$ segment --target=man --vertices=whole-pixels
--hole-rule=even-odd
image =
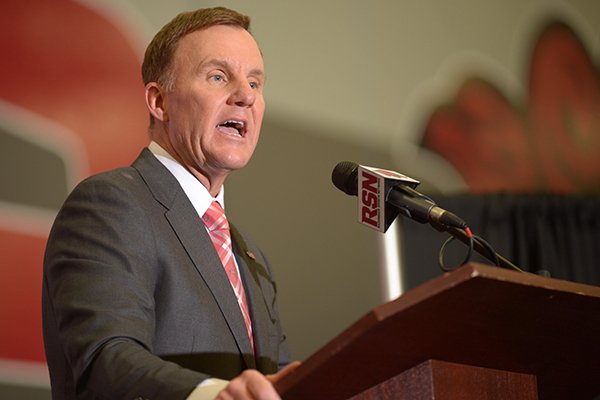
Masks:
[[[219,223],[207,219],[214,209],[219,214],[223,201],[223,183],[230,172],[246,166],[257,144],[265,106],[263,96],[265,77],[262,55],[249,30],[249,18],[221,7],[180,14],[157,34],[148,47],[142,68],[146,102],[150,115],[150,145],[131,166],[91,177],[77,186],[60,211],[49,237],[44,264],[43,301],[44,337],[54,399],[164,399],[205,398],[279,398],[271,384],[295,368],[298,363],[289,364],[289,353],[275,304],[276,288],[263,254],[232,226],[228,231],[221,213],[217,216]],[[234,258],[228,245],[231,231]]]

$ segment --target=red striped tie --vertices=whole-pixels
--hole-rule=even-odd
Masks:
[[[221,260],[235,294],[244,319],[251,344],[254,353],[254,346],[251,321],[247,302],[243,286],[233,256],[230,231],[228,222],[221,206],[217,201],[213,201],[208,209],[203,216],[202,219],[208,230],[214,246]]]

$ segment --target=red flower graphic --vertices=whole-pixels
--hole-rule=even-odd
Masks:
[[[562,22],[552,22],[545,27],[538,39],[532,53],[529,81],[529,100],[525,112],[521,113],[491,84],[479,79],[469,80],[462,85],[453,102],[434,111],[428,122],[421,145],[438,153],[454,165],[473,193],[505,191],[512,192],[554,192],[558,193],[597,192],[600,185],[600,86],[599,75],[577,35]]]
[[[3,58],[0,64],[0,101],[30,113],[53,124],[35,125],[35,133],[44,140],[20,140],[27,137],[16,125],[0,123],[0,138],[6,152],[2,158],[4,165],[1,181],[0,202],[46,211],[56,211],[57,201],[41,201],[49,196],[50,190],[63,186],[66,196],[68,177],[74,174],[67,163],[62,162],[46,144],[57,140],[50,125],[60,125],[81,144],[83,153],[77,158],[87,161],[84,173],[93,173],[130,163],[146,142],[147,112],[143,104],[143,86],[140,75],[140,52],[133,48],[129,39],[114,23],[79,2],[70,0],[26,0],[4,2],[0,20],[0,48]],[[41,320],[42,261],[46,238],[26,227],[34,221],[35,226],[48,223],[33,211],[28,217],[11,225],[0,224],[0,249],[2,256],[0,267],[0,320],[2,324],[0,335],[0,358],[33,361],[44,361]],[[19,219],[8,211],[0,208],[0,221]],[[16,115],[0,114],[4,121],[28,123]],[[20,159],[9,157],[19,150]],[[23,153],[33,155],[26,158]]]

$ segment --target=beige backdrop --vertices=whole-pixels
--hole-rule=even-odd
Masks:
[[[331,170],[337,162],[347,160],[398,170],[424,181],[426,189],[450,192],[464,187],[458,175],[437,157],[416,150],[424,121],[434,106],[450,98],[464,78],[475,74],[487,78],[516,100],[524,95],[530,46],[540,24],[556,14],[569,23],[585,41],[591,55],[599,59],[600,2],[593,0],[549,1],[520,0],[402,1],[318,0],[293,1],[209,1],[87,0],[82,2],[113,19],[131,37],[132,45],[139,55],[155,31],[178,12],[205,6],[224,5],[248,14],[253,18],[253,30],[265,56],[268,79],[266,94],[268,104],[262,139],[253,161],[246,170],[232,175],[226,190],[226,203],[233,220],[263,248],[274,266],[280,293],[280,310],[296,358],[304,359],[383,299],[379,272],[381,236],[355,223],[356,200],[339,192],[330,183]],[[0,368],[0,398],[48,398],[45,380],[31,377],[31,382],[42,389],[30,389]]]

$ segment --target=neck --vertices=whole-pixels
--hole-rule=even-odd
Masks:
[[[212,173],[209,168],[203,168],[206,166],[196,165],[195,163],[187,162],[185,160],[174,148],[169,140],[164,140],[164,136],[153,134],[151,134],[151,139],[161,147],[178,163],[191,173],[208,191],[212,197],[216,197],[221,190],[226,178],[227,174],[219,173],[218,172]]]

